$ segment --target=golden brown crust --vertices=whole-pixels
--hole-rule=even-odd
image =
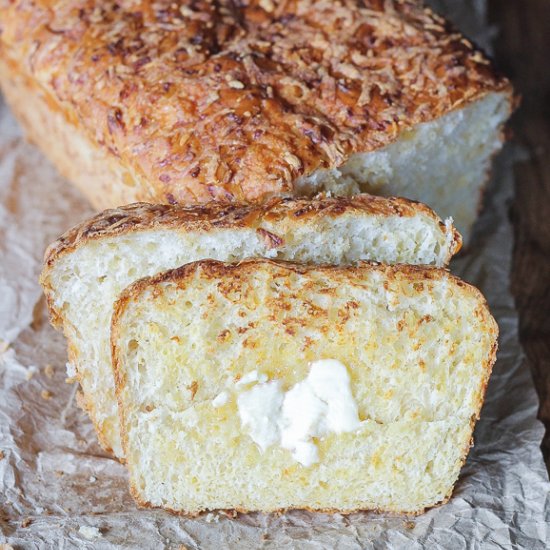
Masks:
[[[286,218],[297,224],[315,216],[338,217],[344,214],[363,213],[381,216],[411,217],[422,214],[443,225],[442,221],[432,209],[421,203],[407,199],[394,197],[385,198],[366,194],[349,197],[320,197],[312,200],[306,199],[274,199],[261,205],[245,204],[226,204],[213,202],[200,206],[194,206],[136,203],[104,211],[70,229],[48,247],[45,253],[45,264],[52,264],[63,254],[70,252],[90,240],[116,236],[131,232],[154,229],[175,227],[187,231],[208,231],[219,228],[258,227],[263,219],[272,220]],[[453,228],[453,238],[452,253],[457,253],[461,246],[461,237],[457,230]]]
[[[230,278],[234,276],[244,277],[249,272],[253,272],[260,266],[269,268],[274,272],[278,270],[302,274],[312,271],[322,272],[332,279],[340,277],[347,279],[349,284],[350,273],[358,275],[370,271],[382,271],[388,279],[400,278],[419,281],[448,279],[478,300],[479,304],[479,314],[493,326],[498,336],[498,327],[488,308],[487,302],[479,289],[450,273],[448,269],[417,265],[402,264],[388,265],[376,262],[362,261],[353,266],[309,265],[288,261],[259,258],[253,258],[234,263],[230,263],[208,259],[191,262],[180,267],[163,272],[151,277],[142,278],[128,286],[121,294],[115,305],[112,320],[113,329],[128,301],[132,300],[150,287],[169,282],[175,283],[179,286],[183,285],[186,279],[194,276],[195,272],[200,271],[201,278],[210,279]]]
[[[345,0],[305,0],[179,1],[103,2],[100,6],[90,0],[0,1],[0,53],[11,66],[14,76],[19,73],[32,80],[51,105],[127,171],[139,199],[165,202],[254,201],[293,193],[295,180],[320,168],[339,167],[352,153],[370,151],[388,145],[404,130],[457,109],[493,91],[511,92],[509,81],[494,74],[485,57],[440,18],[413,0]]]
[[[481,292],[475,287],[453,275],[446,269],[422,266],[400,265],[390,266],[373,262],[361,262],[358,266],[350,267],[328,266],[308,266],[291,262],[276,261],[264,259],[253,259],[233,264],[210,260],[202,260],[137,281],[124,290],[115,304],[111,327],[111,348],[115,381],[115,391],[119,406],[122,445],[126,456],[128,451],[128,437],[125,429],[126,409],[122,397],[122,390],[125,384],[125,374],[121,368],[116,343],[119,331],[119,320],[123,316],[129,302],[138,299],[139,295],[155,286],[171,283],[181,286],[199,272],[202,278],[220,278],[245,277],[247,272],[253,272],[260,266],[270,268],[274,273],[284,271],[303,274],[312,271],[322,271],[329,278],[342,276],[346,278],[345,284],[350,285],[349,272],[359,274],[369,271],[382,271],[388,279],[400,277],[410,280],[424,281],[447,278],[458,286],[466,293],[471,295],[478,301],[477,314],[488,327],[493,336],[493,345],[483,365],[485,374],[477,403],[470,421],[470,430],[459,460],[459,470],[464,465],[473,442],[473,431],[482,407],[488,382],[495,362],[498,345],[498,325],[489,310],[487,302]],[[378,508],[348,510],[326,509],[319,510],[304,508],[313,512],[320,512],[349,514],[362,511],[416,515],[447,502],[451,497],[456,481],[455,479],[447,496],[438,503],[415,511]],[[151,503],[141,499],[130,475],[130,492],[138,505],[148,508],[156,508]],[[167,509],[174,514],[191,517],[196,517],[203,512],[189,512]],[[253,510],[271,513],[284,512],[293,508],[277,510]],[[252,510],[235,508],[236,513],[247,513]],[[133,468],[129,462],[128,467]]]

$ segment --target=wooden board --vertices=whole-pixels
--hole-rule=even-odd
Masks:
[[[516,166],[516,181],[515,198],[511,211],[514,228],[514,249],[511,282],[520,317],[520,340],[526,352],[541,403],[538,417],[545,425],[546,433],[542,446],[546,464],[550,471],[550,32],[547,27],[550,22],[550,2],[546,0],[489,0],[489,20],[498,26],[500,32],[497,38],[495,58],[498,67],[510,76],[522,98],[521,106],[512,121],[513,138],[525,148],[528,158]]]

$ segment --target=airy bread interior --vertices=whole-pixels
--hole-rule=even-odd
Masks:
[[[281,216],[271,220],[267,214],[259,226],[212,227],[208,230],[193,230],[172,224],[165,226],[153,224],[120,234],[85,240],[69,251],[60,255],[43,273],[42,282],[56,317],[62,319],[63,329],[69,341],[69,358],[82,388],[85,403],[104,447],[122,456],[109,346],[109,327],[113,304],[122,290],[135,280],[200,259],[210,258],[231,261],[254,257],[264,257],[318,264],[346,264],[360,260],[373,260],[390,263],[445,265],[456,250],[456,234],[449,220],[444,226],[428,209],[419,208],[413,216],[383,213],[375,214],[358,209],[337,215],[326,215],[323,211],[296,221]],[[282,245],[274,247],[261,230],[277,235],[284,241]]]
[[[492,157],[502,146],[502,126],[510,114],[510,96],[505,93],[489,93],[485,97],[462,108],[457,109],[435,120],[421,124],[401,133],[395,142],[377,150],[353,155],[339,169],[319,170],[296,182],[297,194],[310,196],[320,191],[329,191],[336,195],[352,195],[362,192],[385,196],[403,196],[428,204],[444,217],[452,216],[466,243],[481,204],[483,189],[488,177]]]
[[[139,281],[124,292],[114,311],[112,340],[124,443],[133,494],[140,503],[190,513],[208,509],[273,510],[291,508],[349,511],[367,509],[414,513],[448,498],[466,455],[495,355],[497,328],[480,293],[443,270],[405,266],[363,265],[351,268],[309,267],[258,260],[232,265],[209,261],[193,263],[150,280]],[[360,423],[355,430],[311,439],[318,449],[319,461],[309,466],[301,465],[286,448],[274,443],[261,450],[240,419],[238,398],[246,391],[277,380],[285,392],[306,379],[312,362],[325,359],[339,360],[347,369]]]

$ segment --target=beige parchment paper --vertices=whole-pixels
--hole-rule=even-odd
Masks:
[[[137,509],[128,492],[124,467],[101,451],[88,418],[75,404],[76,387],[65,383],[66,350],[63,338],[50,327],[37,279],[45,246],[61,233],[93,212],[87,203],[23,137],[21,131],[5,104],[0,103],[0,542],[18,549],[82,548],[209,549],[239,548],[290,549],[320,549],[443,548],[447,549],[508,548],[544,549],[550,546],[550,486],[539,447],[543,430],[536,418],[538,402],[517,336],[517,316],[509,289],[512,236],[507,214],[513,187],[512,165],[522,152],[509,144],[499,157],[470,252],[455,260],[451,270],[482,289],[501,328],[500,349],[480,420],[475,431],[475,443],[449,503],[416,518],[359,513],[348,516],[294,512],[282,515],[247,514],[233,519],[216,512],[193,519],[180,518],[162,511]],[[485,1],[433,0],[436,9],[450,16],[466,33],[488,48],[495,30],[485,26]]]

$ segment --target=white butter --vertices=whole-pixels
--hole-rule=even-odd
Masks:
[[[76,377],[77,373],[77,372],[76,368],[74,364],[70,362],[66,362],[66,368],[67,376],[68,378],[72,378]]]
[[[259,374],[257,370],[255,370],[248,373],[239,380],[236,384],[238,386],[249,384],[256,381],[263,382],[267,382],[267,376],[264,374]]]
[[[303,381],[298,383],[286,393],[282,391],[279,381],[255,385],[252,389],[241,394],[237,400],[239,413],[243,426],[247,428],[253,440],[264,450],[269,446],[276,443],[291,451],[294,458],[304,466],[309,466],[319,460],[317,447],[313,441],[313,437],[321,437],[331,432],[338,433],[352,431],[358,428],[360,424],[357,407],[350,388],[350,379],[346,368],[341,362],[329,359],[312,362],[308,376]]]
[[[312,437],[321,437],[331,432],[338,433],[352,431],[359,427],[358,410],[350,388],[350,379],[345,366],[339,361],[327,359],[312,363],[309,374],[305,380],[295,385],[285,396],[280,422],[281,432],[281,446],[290,450],[298,461],[306,466],[318,461],[317,448],[312,441]]]
[[[89,526],[81,526],[79,529],[79,533],[89,540],[93,540],[102,537],[102,533],[100,531],[97,527]]]
[[[271,445],[276,444],[280,437],[278,425],[278,421],[284,397],[284,392],[282,392],[279,381],[273,381],[256,385],[248,391],[242,393],[237,400],[238,409],[242,425],[247,428],[253,440],[258,444],[262,451]]]
[[[228,400],[229,396],[227,392],[223,391],[215,397],[212,401],[212,405],[214,408],[218,408],[226,404]]]

